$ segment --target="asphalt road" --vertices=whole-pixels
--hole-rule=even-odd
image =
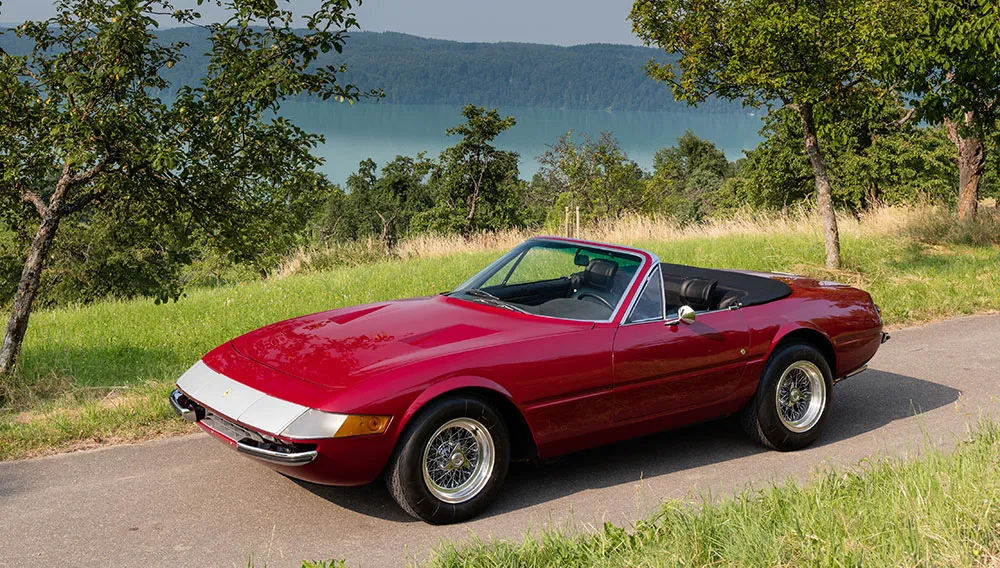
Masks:
[[[297,566],[302,559],[344,558],[353,566],[394,566],[421,559],[443,539],[514,538],[545,526],[589,528],[607,521],[624,523],[647,514],[666,498],[695,499],[791,478],[802,479],[832,463],[851,467],[867,456],[919,452],[929,442],[948,446],[964,436],[980,417],[999,415],[1000,315],[964,318],[897,331],[872,362],[871,370],[836,386],[832,416],[818,444],[798,453],[767,452],[747,441],[732,418],[585,452],[543,466],[515,465],[500,496],[485,516],[465,524],[437,528],[413,520],[399,511],[380,483],[361,488],[330,488],[300,484],[240,456],[203,434],[11,463],[0,464],[0,566],[47,566],[68,561],[76,566],[247,566],[249,560],[272,567]]]

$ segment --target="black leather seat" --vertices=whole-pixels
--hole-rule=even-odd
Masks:
[[[766,303],[786,297],[792,293],[790,286],[779,279],[751,273],[716,269],[709,269],[666,263],[661,263],[665,290],[667,298],[667,304],[676,307],[682,304],[681,289],[684,281],[690,278],[699,278],[705,280],[717,280],[718,284],[714,292],[711,309],[726,309],[737,303],[744,306],[752,306]]]
[[[611,291],[618,268],[618,264],[604,259],[592,259],[588,264],[583,275],[583,285],[588,288],[606,292]]]
[[[710,280],[698,278],[689,278],[684,280],[680,292],[680,296],[684,303],[697,311],[712,310],[712,300],[713,294],[718,284],[718,280]]]

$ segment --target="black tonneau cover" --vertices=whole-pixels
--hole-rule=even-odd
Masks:
[[[721,293],[730,292],[742,292],[739,296],[739,303],[744,306],[758,305],[783,298],[791,294],[792,290],[787,284],[779,280],[735,271],[701,268],[668,263],[661,263],[661,269],[665,280],[696,278],[718,281],[718,287]]]

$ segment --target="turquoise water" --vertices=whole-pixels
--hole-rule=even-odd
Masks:
[[[640,112],[547,109],[510,107],[500,108],[501,114],[515,117],[518,124],[498,139],[498,146],[519,152],[521,177],[528,180],[538,167],[536,157],[568,130],[596,138],[603,131],[612,132],[630,157],[646,170],[650,169],[655,151],[660,148],[672,146],[685,130],[690,130],[700,137],[713,141],[732,160],[739,158],[743,151],[755,147],[760,139],[757,133],[762,125],[760,118],[746,114],[718,114],[695,112]],[[391,105],[379,103],[358,104],[353,107],[335,102],[290,102],[283,106],[282,114],[306,130],[324,135],[327,141],[315,151],[327,161],[322,168],[333,182],[343,182],[362,160],[372,157],[380,166],[398,155],[414,156],[421,151],[428,151],[429,156],[436,157],[440,151],[455,142],[444,133],[445,129],[463,122],[459,107],[448,105]]]

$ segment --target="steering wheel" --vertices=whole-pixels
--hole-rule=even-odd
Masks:
[[[604,298],[592,293],[582,293],[576,298],[579,300],[583,300],[584,297],[590,297],[596,299],[602,303],[611,310],[613,311],[614,307]]]

